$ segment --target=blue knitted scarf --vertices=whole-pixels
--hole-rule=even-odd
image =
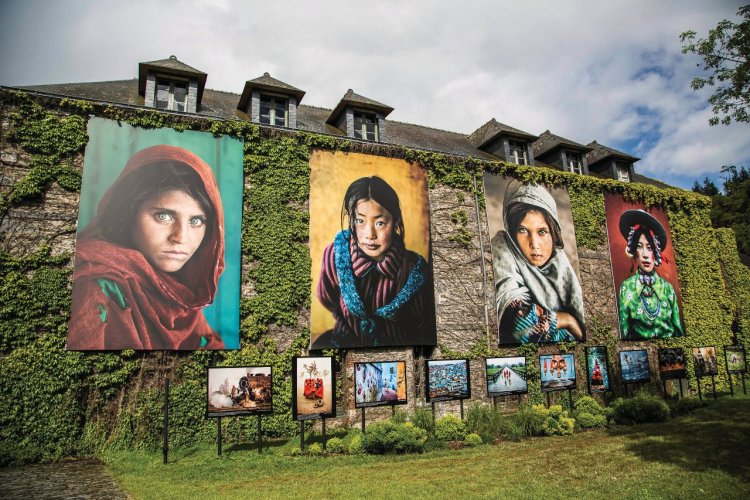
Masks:
[[[376,320],[368,315],[357,288],[353,271],[349,246],[350,238],[350,230],[343,230],[336,235],[334,243],[334,258],[336,270],[342,297],[348,310],[360,320],[361,330],[368,335],[375,334]],[[390,303],[378,308],[373,312],[374,316],[389,320],[395,319],[397,311],[417,293],[425,283],[424,269],[426,265],[425,260],[419,255],[413,252],[408,252],[416,258],[416,266],[411,270],[406,282],[394,299]]]

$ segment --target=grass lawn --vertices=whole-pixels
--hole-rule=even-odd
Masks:
[[[253,446],[225,446],[223,456],[217,457],[216,447],[203,445],[171,452],[169,464],[163,466],[161,453],[120,452],[101,457],[117,481],[133,498],[230,498],[251,497],[336,498],[477,497],[600,498],[750,498],[750,398],[724,397],[710,406],[663,424],[651,424],[578,433],[572,436],[527,439],[517,443],[507,442],[470,449],[433,451],[418,455],[294,457],[284,455],[298,440],[287,444],[275,443],[260,456]]]

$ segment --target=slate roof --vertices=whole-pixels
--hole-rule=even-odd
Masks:
[[[551,133],[548,129],[539,136],[539,137],[532,145],[532,149],[535,160],[536,159],[553,150],[562,147],[566,147],[586,153],[591,150],[591,148],[573,141]]]
[[[600,144],[595,141],[593,141],[586,146],[592,149],[586,155],[586,159],[589,166],[590,167],[603,160],[610,157],[632,163],[640,160],[641,159],[622,152],[610,147]]]
[[[486,160],[498,160],[495,156],[477,148],[477,144],[481,145],[501,133],[531,139],[535,136],[492,119],[476,131],[469,135],[412,124],[388,120],[387,136],[388,144],[460,156],[474,157]],[[139,79],[128,80],[20,86],[14,88],[57,97],[69,97],[92,100],[108,104],[144,107],[144,97],[139,94]],[[377,110],[389,115],[393,108],[359,95],[349,90],[333,112],[326,108],[302,105],[297,108],[297,125],[300,130],[346,138],[346,133],[327,122],[334,112],[348,103],[360,108]],[[213,90],[206,88],[197,116],[249,121],[250,117],[237,107],[242,95],[236,93]],[[598,148],[582,145],[546,131],[533,144],[534,156],[562,145],[586,152],[593,151]],[[265,74],[261,77],[247,82],[256,85],[283,85],[288,91],[304,93],[300,90]],[[200,72],[174,59],[142,64],[162,63],[178,70]],[[671,187],[665,183],[634,173],[633,181],[665,188]],[[599,145],[620,158],[636,158],[616,150]],[[178,114],[194,115],[190,113],[170,112]]]
[[[531,141],[537,140],[538,136],[528,133],[497,121],[494,117],[466,138],[472,145],[479,149],[497,137],[503,135],[520,138]]]
[[[348,89],[344,96],[331,113],[327,120],[328,123],[334,123],[343,110],[348,106],[353,106],[358,108],[381,112],[387,117],[392,112],[394,108],[355,93],[354,93],[352,89]]]
[[[280,93],[286,95],[295,96],[298,105],[306,93],[302,90],[272,77],[267,71],[262,76],[246,82],[238,104],[237,109],[245,110],[248,106],[248,102],[254,89]]]

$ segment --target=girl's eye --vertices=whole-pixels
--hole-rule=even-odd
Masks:
[[[190,225],[198,227],[203,226],[206,222],[204,218],[202,217],[192,217],[190,220]]]
[[[155,216],[158,221],[171,221],[172,219],[170,215],[168,213],[164,212],[157,212]]]
[[[541,229],[540,231],[539,229],[539,234],[541,235],[545,235],[549,232],[545,229]]]
[[[528,232],[526,228],[522,227],[521,226],[518,230],[518,233],[525,234]]]
[[[364,220],[360,218],[356,218],[355,220],[355,224],[360,225],[364,223]]]
[[[384,227],[386,224],[385,222],[381,221],[377,221],[376,224],[376,226],[380,227]]]

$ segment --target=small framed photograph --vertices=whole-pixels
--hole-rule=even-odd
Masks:
[[[407,404],[406,367],[405,361],[387,361],[385,362],[373,362],[355,363],[354,367],[355,373],[355,408],[379,406],[387,406]]]
[[[548,392],[570,389],[574,388],[576,384],[575,363],[574,355],[571,353],[557,354],[540,355],[539,359],[541,376],[541,391]]]
[[[636,383],[650,380],[650,371],[648,353],[646,349],[638,349],[636,350],[629,350],[619,351],[619,356],[622,379],[623,383]]]
[[[696,377],[701,378],[705,376],[718,375],[718,365],[715,347],[697,347],[692,349],[693,358]]]
[[[611,388],[609,370],[609,365],[606,346],[591,346],[586,348],[587,383],[590,393],[599,392],[608,392]]]
[[[242,367],[209,367],[207,381],[207,417],[239,416],[272,413],[272,368],[268,366],[246,366]]]
[[[458,400],[466,399],[471,396],[470,385],[470,369],[468,359],[451,359],[449,360],[427,360],[426,364],[427,398],[427,402]]]
[[[725,355],[727,370],[728,373],[745,373],[747,370],[746,360],[744,347],[740,346],[725,346]]]
[[[297,420],[315,419],[335,416],[335,378],[333,368],[333,356],[328,356],[294,357],[292,362],[293,368],[292,380],[294,400],[293,409],[293,418]]]
[[[660,377],[662,380],[686,378],[687,374],[686,363],[683,348],[660,348],[658,351],[658,357]]]
[[[485,362],[486,366],[486,370],[487,392],[489,397],[522,394],[528,393],[526,357],[506,357],[486,358]]]

